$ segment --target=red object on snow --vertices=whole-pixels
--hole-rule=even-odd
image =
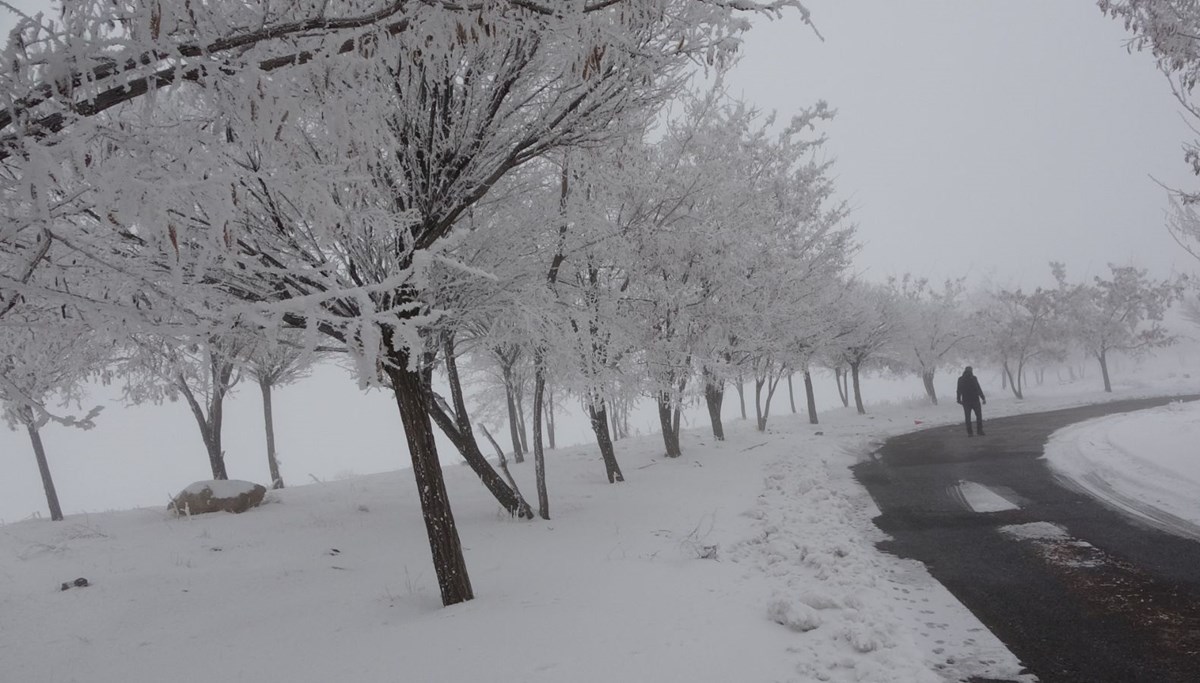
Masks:
[[[921,420],[914,420],[914,424],[921,425],[919,424],[923,424],[923,421]]]

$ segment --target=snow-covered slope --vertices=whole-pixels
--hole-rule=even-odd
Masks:
[[[1060,477],[1104,502],[1155,526],[1183,536],[1200,540],[1200,402],[1172,404],[1158,408],[1088,421],[1060,430],[1053,435],[1046,449],[1047,461]]]
[[[448,484],[478,599],[452,608],[441,608],[410,473],[403,471],[290,488],[269,494],[266,505],[245,514],[176,518],[160,508],[68,517],[62,524],[33,519],[0,527],[0,658],[3,681],[348,681],[645,682],[684,681],[954,681],[969,677],[1018,678],[1019,665],[1003,646],[916,563],[884,555],[873,547],[884,536],[870,523],[877,509],[847,469],[882,437],[919,427],[962,419],[958,407],[914,404],[876,407],[869,417],[831,410],[816,427],[793,415],[774,417],[766,435],[731,419],[728,442],[715,442],[699,428],[684,433],[684,458],[665,461],[657,434],[617,442],[627,482],[609,486],[593,448],[581,447],[551,452],[548,464],[553,521],[515,521],[505,516],[464,466],[448,469]],[[989,416],[1077,404],[1098,398],[1094,394],[1015,402],[996,397],[989,404]],[[523,489],[532,494],[532,466],[513,467]],[[81,577],[92,585],[61,591],[60,584]]]

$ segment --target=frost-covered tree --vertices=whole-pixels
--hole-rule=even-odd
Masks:
[[[875,364],[883,365],[887,360],[886,351],[894,341],[897,328],[900,323],[896,296],[886,287],[858,281],[847,284],[847,290],[839,302],[836,321],[836,345],[835,358],[838,366],[848,368],[856,409],[859,415],[866,413],[861,394],[861,372]]]
[[[285,488],[277,456],[274,423],[273,392],[275,388],[288,385],[307,377],[314,364],[320,360],[320,355],[312,350],[312,344],[307,344],[297,332],[291,331],[272,338],[265,335],[254,341],[242,360],[245,373],[251,376],[259,386],[262,398],[267,460],[272,489]]]
[[[207,456],[213,480],[228,480],[222,436],[223,432],[225,400],[242,377],[241,370],[245,355],[256,342],[251,331],[242,329],[236,332],[190,340],[137,335],[130,339],[128,356],[120,362],[117,370],[124,378],[126,399],[137,403],[148,401],[158,403],[183,397],[197,425]]]
[[[1149,52],[1156,60],[1159,67],[1168,78],[1173,93],[1192,119],[1200,123],[1200,103],[1196,101],[1195,88],[1200,78],[1200,13],[1194,0],[1097,0],[1103,13],[1122,21],[1134,36],[1130,43],[1130,49]],[[1192,141],[1184,145],[1185,160],[1194,174],[1200,176],[1200,141]],[[1179,192],[1179,199],[1187,205],[1200,200],[1200,191],[1185,189]]]
[[[963,278],[947,279],[940,289],[930,284],[928,280],[905,274],[901,279],[892,282],[892,287],[896,290],[899,320],[894,347],[897,363],[921,376],[927,397],[934,406],[939,402],[933,381],[937,369],[945,365],[952,355],[972,334],[962,305],[965,287]]]
[[[47,404],[52,401],[78,405],[87,380],[100,374],[112,357],[112,345],[106,342],[72,312],[65,309],[54,311],[41,310],[18,302],[8,309],[0,322],[0,411],[9,428],[25,430],[30,438],[52,521],[62,521],[63,515],[41,434],[42,427],[51,422],[89,429],[100,409],[96,407],[83,417],[57,415]]]
[[[999,289],[985,293],[971,315],[971,325],[977,334],[967,348],[1000,366],[1006,383],[1016,398],[1023,399],[1026,368],[1033,362],[1062,358],[1069,343],[1063,316],[1063,298],[1061,290],[1039,288],[1027,293],[1022,289]]]
[[[122,286],[110,289],[108,304],[127,325],[192,302],[212,287],[242,303],[219,310],[218,328],[243,316],[256,325],[304,327],[334,337],[356,357],[361,381],[391,387],[401,416],[443,601],[448,605],[473,597],[433,438],[428,329],[443,312],[433,308],[426,286],[432,265],[444,257],[445,240],[500,179],[526,163],[563,148],[596,144],[629,110],[654,106],[674,90],[695,61],[721,62],[735,49],[748,12],[777,13],[795,1],[725,3],[717,0],[616,0],[557,8],[516,0],[472,5],[386,0],[305,1],[285,8],[243,3],[189,3],[187,7],[137,1],[69,4],[60,22],[24,22],[8,46],[7,119],[0,117],[0,158],[6,165],[1,195],[10,198],[0,241],[13,243],[0,274],[22,273],[33,262],[41,234],[111,268]],[[210,321],[196,318],[180,335],[203,339]],[[48,299],[65,296],[59,287],[38,292]]]
[[[1183,294],[1183,281],[1176,279],[1157,281],[1148,277],[1146,270],[1128,266],[1109,265],[1109,278],[1094,277],[1090,284],[1067,284],[1065,269],[1061,264],[1052,264],[1063,298],[1062,314],[1070,328],[1070,334],[1100,366],[1105,392],[1112,392],[1108,361],[1112,352],[1136,355],[1175,343],[1176,339],[1163,324],[1163,318],[1169,306]]]

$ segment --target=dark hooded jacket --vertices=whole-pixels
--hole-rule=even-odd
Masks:
[[[959,378],[957,384],[957,401],[965,405],[974,405],[979,404],[981,399],[985,399],[984,393],[980,386],[977,378],[973,373],[971,368],[967,367]]]

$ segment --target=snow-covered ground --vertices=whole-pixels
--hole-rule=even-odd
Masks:
[[[684,458],[665,461],[657,434],[617,442],[627,482],[609,486],[592,447],[558,449],[547,459],[553,521],[515,521],[504,516],[465,466],[448,468],[448,486],[478,599],[450,608],[441,608],[410,472],[402,471],[299,486],[268,494],[268,503],[243,515],[218,514],[176,519],[160,507],[70,517],[58,524],[36,518],[0,527],[0,681],[39,681],[412,681],[584,682],[589,681],[955,681],[972,677],[1019,679],[1020,664],[918,563],[882,554],[873,545],[885,537],[870,522],[878,510],[847,469],[885,436],[962,418],[957,405],[927,406],[914,401],[874,407],[866,418],[845,410],[827,411],[817,427],[792,414],[775,416],[766,435],[729,418],[730,440],[719,444],[698,427],[684,433]],[[993,395],[987,417],[1095,402],[1097,393],[1069,393],[1019,402]],[[1126,391],[1110,398],[1196,390],[1192,381]],[[513,469],[524,491],[532,495],[532,466],[529,462]],[[91,585],[62,591],[59,585],[81,577]]]
[[[1064,428],[1053,435],[1046,449],[1046,457],[1051,467],[1063,480],[1114,507],[1152,525],[1200,541],[1200,402],[1172,404],[1158,408],[1088,421]]]

